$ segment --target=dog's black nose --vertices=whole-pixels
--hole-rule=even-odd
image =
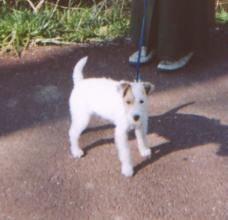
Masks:
[[[138,121],[140,117],[139,115],[134,115],[133,117],[134,121]]]

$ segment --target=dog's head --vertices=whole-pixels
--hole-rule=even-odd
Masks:
[[[152,83],[148,82],[133,82],[121,81],[119,85],[119,92],[121,93],[124,107],[125,108],[126,116],[131,124],[135,126],[141,125],[143,121],[147,115],[147,102],[148,98],[152,93],[154,91],[155,87]]]

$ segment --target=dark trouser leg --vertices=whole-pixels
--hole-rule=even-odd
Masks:
[[[148,51],[155,49],[159,58],[162,60],[176,60],[190,52],[200,49],[204,49],[207,44],[209,33],[209,21],[212,20],[209,16],[210,8],[213,8],[214,0],[148,0],[148,5],[145,29],[145,35],[144,44],[148,49]],[[143,5],[145,0],[132,0],[131,32],[132,40],[136,47],[138,47],[142,18],[144,11]]]
[[[208,6],[210,1],[206,0],[159,0],[159,22],[158,45],[158,55],[160,59],[165,60],[176,60],[190,52],[195,50],[201,47],[206,41],[207,43],[209,25],[208,12]]]
[[[160,3],[159,7],[160,7],[159,19],[158,50],[158,55],[160,59],[165,60],[175,60],[179,58],[187,53],[191,51],[192,45],[191,36],[192,38],[192,26],[190,21],[193,12],[190,7],[191,6],[191,2],[196,0],[160,0],[159,3]]]
[[[152,19],[152,17],[155,18],[154,13],[157,13],[157,10],[155,10],[155,4],[156,0],[148,0],[148,5],[146,13],[145,29],[144,36],[144,43],[143,45],[148,48],[148,52],[149,51],[154,48],[156,48],[157,42],[157,19]],[[142,18],[144,13],[144,0],[134,0],[132,1],[131,20],[131,35],[132,41],[136,47],[138,47],[142,22]]]

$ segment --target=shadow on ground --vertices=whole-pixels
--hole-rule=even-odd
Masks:
[[[156,146],[152,148],[152,157],[143,161],[135,167],[136,172],[137,172],[160,158],[166,155],[175,151],[192,148],[201,145],[209,144],[214,143],[219,145],[219,150],[217,151],[217,155],[224,156],[228,156],[228,125],[222,125],[219,120],[211,119],[207,118],[207,117],[190,114],[177,113],[178,111],[185,107],[195,103],[189,103],[184,105],[179,106],[161,115],[155,116],[149,118],[149,126],[148,133],[155,133],[170,141],[166,143]],[[101,146],[107,144],[114,143],[114,138],[109,138],[107,139],[101,139],[89,145],[84,149],[86,153],[97,146]],[[112,125],[109,124],[102,126],[88,129],[84,132],[94,132],[99,130],[103,130],[107,129],[114,128]],[[129,138],[131,140],[135,138],[131,132]]]

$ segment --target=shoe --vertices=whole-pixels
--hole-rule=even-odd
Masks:
[[[140,62],[142,64],[149,62],[152,58],[153,54],[153,52],[150,52],[148,55],[146,52],[146,47],[142,47],[141,49],[141,53]],[[139,51],[136,51],[136,52],[132,54],[129,58],[129,63],[133,64],[137,64],[139,53]]]
[[[164,60],[160,62],[159,63],[157,67],[158,70],[163,71],[172,71],[177,70],[183,67],[189,62],[192,57],[194,53],[192,52],[190,52],[190,53],[176,61],[170,61]]]

